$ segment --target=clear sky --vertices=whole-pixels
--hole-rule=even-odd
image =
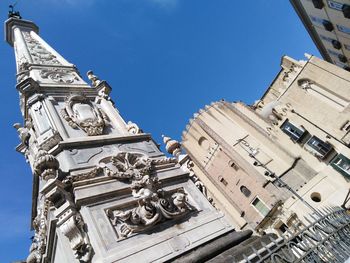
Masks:
[[[155,140],[161,143],[161,133],[180,140],[181,134],[192,115],[207,104],[223,98],[229,101],[243,101],[250,105],[260,97],[279,71],[281,57],[285,54],[297,59],[304,59],[304,52],[319,56],[318,52],[288,0],[263,0],[245,1],[223,0],[20,0],[17,6],[24,18],[35,22],[40,28],[40,35],[55,49],[69,61],[77,66],[84,77],[89,68],[102,79],[107,80],[113,89],[112,97],[125,120],[135,122],[146,132],[152,133]],[[15,62],[12,48],[6,42],[0,42],[1,101],[0,106],[0,172],[1,180],[0,203],[0,262],[9,262],[27,257],[32,235],[29,229],[31,202],[32,180],[31,172],[23,157],[13,149],[19,142],[16,131],[11,125],[16,122],[22,122],[19,107],[18,95],[15,87]],[[7,17],[7,6],[12,2],[3,0],[0,3],[0,16],[3,22]]]

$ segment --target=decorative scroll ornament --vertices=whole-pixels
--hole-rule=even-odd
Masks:
[[[106,166],[105,171],[108,176],[120,179],[140,180],[146,175],[150,173],[151,169],[151,160],[146,157],[145,155],[138,153],[121,152],[111,158],[112,163],[113,167],[112,170],[110,166]]]
[[[27,44],[28,49],[32,58],[34,63],[39,64],[53,65],[57,65],[61,64],[57,59],[57,57],[50,52],[44,47],[43,48],[42,44],[31,36],[30,32],[23,32],[23,36]]]
[[[153,162],[143,154],[122,152],[111,158],[112,164],[105,164],[105,170],[108,176],[123,180],[128,180],[131,184],[132,196],[137,199],[137,207],[129,209],[125,211],[115,210],[110,209],[106,211],[107,215],[110,219],[113,225],[117,226],[122,237],[126,237],[134,233],[145,231],[158,223],[165,220],[180,218],[189,212],[194,209],[187,201],[186,193],[181,189],[176,192],[168,192],[161,189],[161,185],[156,176],[152,173],[152,166]],[[169,158],[165,161],[169,164]]]
[[[34,165],[34,171],[37,175],[42,177],[45,180],[53,179],[57,176],[57,172],[59,168],[59,163],[57,159],[52,155],[47,152],[47,151],[40,149],[36,155],[33,167]]]
[[[79,78],[74,74],[74,70],[69,69],[55,68],[51,68],[47,69],[42,69],[40,73],[40,76],[44,79],[48,79],[56,83],[69,84],[71,84],[76,81],[79,81]]]
[[[180,218],[187,214],[194,209],[188,202],[186,195],[182,189],[175,193],[165,192],[161,190],[154,192],[150,189],[144,189],[138,201],[138,206],[129,210],[124,211],[116,210],[115,211],[109,210],[106,211],[109,218],[110,218],[113,225],[118,226],[120,235],[123,237],[129,236],[133,233],[141,232],[153,227],[153,226],[162,221]]]
[[[85,225],[80,214],[73,209],[69,209],[58,219],[57,225],[63,234],[68,238],[70,245],[72,249],[75,253],[75,257],[81,261],[79,262],[90,262],[92,252],[92,248],[87,234],[84,229]]]
[[[48,210],[50,206],[50,202],[48,200],[44,200],[41,210],[40,208],[36,217],[33,222],[33,227],[35,231],[34,237],[32,243],[30,247],[30,253],[27,258],[26,261],[28,263],[34,263],[41,262],[42,257],[45,252],[47,243],[47,220]]]
[[[142,131],[137,124],[130,121],[129,120],[126,126],[129,133],[133,134],[137,134],[142,133]]]
[[[90,136],[101,135],[108,119],[105,113],[100,109],[93,105],[89,99],[84,96],[80,95],[73,95],[67,98],[65,108],[61,110],[61,115],[68,123],[72,128],[76,128],[80,127],[82,129]]]
[[[93,251],[89,238],[85,224],[81,215],[78,211],[75,203],[73,200],[72,194],[66,190],[66,185],[60,181],[56,179],[48,182],[43,188],[40,192],[49,200],[50,200],[55,208],[54,215],[57,219],[56,226],[68,240],[71,248],[72,249],[76,259],[80,262],[91,262],[91,259]]]

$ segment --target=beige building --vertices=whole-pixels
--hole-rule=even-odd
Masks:
[[[350,187],[350,76],[348,72],[336,66],[314,57],[309,57],[307,61],[297,61],[288,57],[283,57],[280,72],[261,99],[251,107],[241,102],[232,103],[224,101],[215,102],[198,112],[187,126],[182,138],[182,144],[190,159],[188,166],[207,188],[208,193],[218,208],[231,215],[237,228],[252,228],[259,231],[273,229],[280,233],[289,229],[293,231],[303,220],[303,216],[325,206],[341,206],[346,198]]]
[[[350,2],[346,0],[290,0],[293,6],[316,45],[324,59],[329,62],[337,65],[345,69],[349,70],[350,54]]]

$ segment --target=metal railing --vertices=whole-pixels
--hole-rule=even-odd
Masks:
[[[339,207],[332,208],[326,208],[318,211],[318,213],[311,216],[312,219],[305,218],[309,225],[302,227],[297,233],[292,233],[288,230],[279,238],[274,240],[270,237],[271,243],[266,244],[260,241],[261,248],[257,250],[253,246],[250,251],[254,251],[249,255],[243,255],[244,260],[239,262],[267,262],[275,263],[286,262],[290,263],[295,262],[346,262],[350,257],[350,212]]]

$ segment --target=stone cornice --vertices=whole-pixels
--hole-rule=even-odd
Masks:
[[[39,32],[39,29],[37,25],[30,21],[26,20],[19,19],[15,18],[11,18],[5,21],[5,39],[12,47],[13,45],[13,31],[14,27],[19,27],[27,29],[33,31],[37,33]]]
[[[151,136],[150,134],[142,133],[144,134],[128,135],[123,135],[119,136],[113,135],[100,135],[88,137],[86,137],[70,138],[60,142],[52,151],[52,154],[56,155],[57,154],[64,150],[79,147],[79,148],[83,147],[89,147],[97,145],[106,145],[116,143],[122,143],[139,141],[152,140]]]

